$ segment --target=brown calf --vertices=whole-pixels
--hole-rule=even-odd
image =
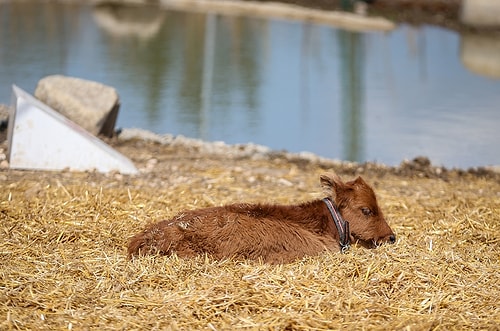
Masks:
[[[385,220],[372,189],[361,177],[345,183],[335,174],[321,175],[320,181],[327,194],[327,198],[295,205],[245,204],[245,203],[187,211],[179,214],[172,219],[159,222],[150,226],[142,232],[131,238],[128,249],[129,257],[147,254],[159,254],[166,255],[174,253],[181,257],[190,257],[200,254],[206,253],[217,259],[234,257],[260,259],[269,263],[285,263],[309,255],[317,255],[326,250],[333,251],[348,248],[350,241],[359,242],[363,247],[371,248],[385,242],[395,243],[395,235]]]

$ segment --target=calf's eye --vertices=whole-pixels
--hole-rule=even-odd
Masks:
[[[369,208],[363,207],[365,208],[361,208],[362,213],[366,216],[371,216],[373,214],[371,210]]]

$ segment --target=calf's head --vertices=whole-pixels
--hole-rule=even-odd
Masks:
[[[334,201],[342,216],[345,220],[349,222],[351,239],[365,247],[372,248],[386,242],[395,243],[395,235],[385,220],[384,216],[377,203],[377,199],[373,190],[360,176],[354,180],[344,183],[338,175],[331,173],[320,176],[321,183],[330,198]]]

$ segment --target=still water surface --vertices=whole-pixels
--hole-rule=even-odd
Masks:
[[[500,76],[480,74],[464,65],[464,36],[441,28],[401,26],[389,33],[375,32],[359,33],[306,23],[159,10],[154,8],[93,8],[83,4],[0,3],[0,103],[10,103],[12,83],[32,93],[39,79],[47,75],[60,74],[98,81],[117,88],[122,103],[117,126],[142,128],[158,133],[180,134],[212,141],[221,140],[231,144],[251,142],[293,152],[308,151],[326,157],[357,161],[374,161],[395,165],[403,160],[420,155],[428,156],[433,163],[450,167],[465,167],[500,164]]]

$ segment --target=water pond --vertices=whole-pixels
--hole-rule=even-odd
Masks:
[[[117,126],[143,128],[160,134],[167,133],[235,144],[251,142],[293,152],[308,151],[325,157],[356,161],[374,161],[393,165],[420,155],[428,156],[434,164],[450,167],[468,167],[500,164],[500,46],[497,40],[474,34],[461,35],[455,32],[432,26],[415,27],[404,25],[390,32],[354,32],[303,22],[161,10],[153,7],[130,8],[114,7],[95,8],[84,4],[34,3],[24,2],[0,2],[0,103],[10,103],[12,83],[33,94],[37,81],[48,75],[59,74],[99,81],[117,88],[122,103]]]

